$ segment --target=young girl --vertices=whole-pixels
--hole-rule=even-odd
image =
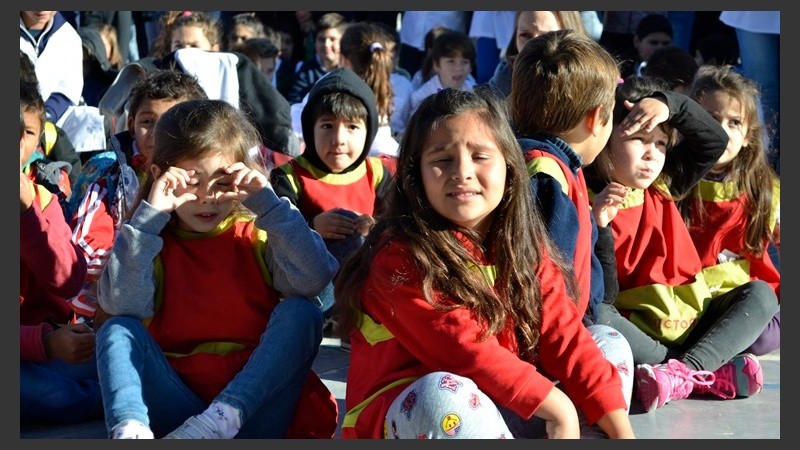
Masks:
[[[198,48],[209,51],[220,51],[220,29],[219,24],[213,17],[202,11],[170,11],[161,17],[162,25],[161,32],[154,42],[154,49],[149,53],[157,58],[161,58],[174,51],[183,48]]]
[[[335,280],[335,294],[341,308],[340,333],[349,334],[352,350],[346,397],[347,412],[342,427],[343,438],[501,438],[526,437],[579,438],[579,408],[589,424],[597,423],[610,437],[633,437],[620,382],[614,365],[606,361],[581,323],[581,316],[564,288],[567,269],[549,240],[532,203],[525,164],[501,103],[488,91],[471,92],[445,89],[422,102],[404,136],[388,210],[368,236],[366,242],[344,263]],[[559,380],[565,392],[555,386],[552,376]]]
[[[149,438],[166,435],[171,438],[242,438],[333,437],[337,416],[335,401],[311,369],[321,341],[322,316],[312,300],[331,279],[338,265],[317,233],[309,229],[299,211],[275,194],[258,164],[249,155],[258,142],[258,132],[236,108],[221,100],[191,100],[177,104],[163,114],[155,129],[155,145],[148,177],[139,190],[139,202],[119,232],[108,264],[98,284],[100,308],[113,315],[100,329],[97,338],[98,371],[103,395],[107,430],[112,438]]]
[[[465,34],[458,31],[448,30],[436,37],[433,41],[430,57],[434,73],[418,88],[413,91],[405,110],[400,113],[409,119],[424,99],[440,90],[448,87],[468,91],[472,90],[476,83],[470,74],[475,64],[476,53],[473,41]]]
[[[749,282],[711,300],[715,274],[704,273],[701,261],[675,203],[704,176],[724,152],[729,137],[718,123],[691,98],[663,89],[663,85],[650,79],[631,76],[618,88],[614,115],[614,128],[606,148],[587,170],[593,192],[599,192],[610,182],[624,188],[607,196],[595,211],[599,227],[611,223],[619,294],[615,303],[602,304],[598,311],[599,321],[620,331],[630,344],[637,367],[635,377],[639,399],[647,412],[670,401],[685,398],[693,392],[717,395],[722,398],[746,397],[760,392],[764,381],[760,363],[752,354],[739,354],[749,346],[764,328],[778,307],[774,292],[762,281]],[[681,140],[675,143],[674,131],[680,132]],[[624,318],[617,309],[625,311]]]
[[[378,156],[385,155],[393,158],[397,156],[399,143],[392,137],[390,122],[393,113],[394,95],[391,80],[391,76],[394,65],[390,46],[392,45],[390,36],[379,26],[365,22],[359,22],[348,26],[340,41],[340,49],[342,60],[341,66],[349,68],[366,81],[374,93],[379,117],[379,123],[378,130],[369,152],[369,156]]]
[[[767,251],[771,242],[778,249],[780,244],[779,202],[780,198],[780,181],[767,160],[763,137],[764,129],[758,114],[758,89],[754,83],[728,66],[704,66],[699,70],[692,88],[692,97],[721,124],[728,134],[729,140],[726,150],[703,179],[691,191],[688,198],[679,204],[704,267],[715,267],[726,272],[745,273],[744,280],[759,279],[769,283],[780,300],[780,274]],[[778,311],[762,334],[747,350],[757,355],[765,354],[780,348],[780,311]]]

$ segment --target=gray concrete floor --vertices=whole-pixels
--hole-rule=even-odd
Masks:
[[[749,398],[723,401],[710,398],[687,399],[671,402],[663,407],[649,413],[643,413],[635,398],[631,410],[631,421],[637,438],[642,439],[780,439],[780,350],[760,358],[764,372],[764,390],[759,394]],[[347,372],[349,365],[349,353],[340,350],[337,339],[324,339],[314,368],[339,402],[340,422],[345,410],[344,402]],[[20,439],[34,439],[38,438],[55,439],[67,438],[104,439],[106,435],[102,420],[70,426],[51,426],[21,430]]]

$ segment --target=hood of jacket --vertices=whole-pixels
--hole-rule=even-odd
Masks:
[[[309,92],[307,102],[301,114],[301,124],[306,147],[302,156],[317,168],[325,172],[331,171],[321,160],[316,152],[314,137],[314,124],[311,116],[314,108],[326,94],[340,92],[346,93],[358,99],[365,105],[367,112],[366,122],[367,134],[364,148],[361,154],[354,163],[343,171],[343,173],[349,172],[359,166],[366,158],[377,133],[379,120],[374,93],[366,82],[348,68],[339,68],[330,72],[318,80]]]

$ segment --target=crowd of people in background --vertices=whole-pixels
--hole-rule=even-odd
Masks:
[[[759,357],[780,349],[780,11],[20,11],[20,425],[103,419],[110,438],[332,438],[339,427],[343,438],[634,438],[628,415],[634,400],[647,412],[692,395],[726,399],[758,395],[764,383]],[[351,359],[343,424],[334,398],[311,368],[323,337],[338,336]]]

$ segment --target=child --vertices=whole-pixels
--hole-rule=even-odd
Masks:
[[[263,38],[267,36],[264,25],[253,11],[248,13],[240,13],[233,16],[231,29],[228,33],[226,41],[226,47],[227,51],[233,51],[237,46],[242,44],[249,39],[258,38]]]
[[[591,214],[587,188],[582,167],[591,163],[607,143],[612,127],[611,116],[619,73],[614,57],[585,33],[569,29],[563,29],[542,34],[528,41],[517,56],[514,64],[511,93],[508,99],[512,123],[526,159],[532,195],[546,225],[548,234],[565,259],[569,262],[578,284],[575,294],[579,313],[584,314],[584,322],[603,353],[618,369],[623,382],[624,395],[629,405],[633,384],[633,361],[629,345],[619,333],[609,326],[596,323],[596,308],[604,297],[603,268],[594,251],[598,230]]]
[[[190,100],[176,104],[160,117],[155,130],[154,148],[147,179],[138,192],[138,202],[120,230],[99,283],[100,306],[113,316],[99,329],[97,339],[98,370],[103,396],[107,429],[111,438],[234,438],[332,437],[336,427],[336,402],[311,369],[321,341],[322,318],[317,306],[306,297],[315,296],[331,279],[338,266],[317,233],[309,230],[299,212],[287,201],[276,196],[260,166],[252,159],[250,149],[258,144],[258,132],[241,112],[222,100]]]
[[[93,156],[87,163],[84,171],[78,180],[67,208],[74,243],[81,249],[88,264],[88,274],[84,288],[70,301],[80,316],[91,323],[97,304],[96,282],[110,253],[116,234],[134,199],[140,183],[146,176],[152,155],[155,124],[164,112],[179,102],[192,99],[207,99],[206,95],[195,77],[175,70],[153,70],[134,87],[130,96],[127,130],[112,136],[109,143],[111,150]],[[101,322],[93,324],[98,328]]]
[[[660,13],[653,13],[647,15],[640,20],[636,28],[636,31],[633,37],[633,45],[635,52],[631,58],[622,60],[621,65],[621,72],[624,79],[635,73],[638,77],[643,75],[643,71],[647,61],[654,51],[659,48],[668,46],[672,44],[673,30],[668,17]]]
[[[69,109],[80,104],[83,87],[83,48],[81,39],[75,30],[58,11],[19,11],[20,48],[30,59],[34,63],[40,86],[40,92],[45,101],[46,120],[57,124]]]
[[[56,197],[49,190],[32,180],[22,169],[35,150],[44,122],[44,102],[35,84],[21,81],[20,104],[20,305],[19,313],[20,327],[20,425],[24,426],[39,422],[58,423],[71,423],[101,418],[103,411],[94,355],[95,345],[95,333],[85,324],[73,323],[74,315],[65,299],[77,294],[86,275],[86,263],[70,240],[70,231]]]
[[[202,11],[171,11],[161,16],[162,26],[161,31],[154,44],[154,49],[149,53],[154,57],[161,58],[176,50],[184,48],[198,48],[203,50],[216,52],[220,50],[220,31],[219,24],[213,17]]]
[[[45,106],[37,83],[20,79],[19,83],[20,91],[20,105],[24,111],[25,124],[30,130],[25,135],[26,157],[25,161],[20,161],[20,169],[33,182],[45,188],[55,196],[56,202],[63,210],[72,192],[72,185],[68,176],[72,170],[72,164],[62,160],[53,160],[52,157],[61,156],[54,151],[47,152],[48,147],[42,145],[42,141],[49,140],[42,136],[46,133],[58,136],[59,147],[70,147],[68,138],[64,135],[57,135],[53,124],[45,119]]]
[[[314,42],[315,56],[310,60],[305,62],[296,71],[288,99],[290,104],[299,103],[321,77],[327,73],[339,67],[340,63],[340,40],[348,25],[344,17],[340,13],[331,12],[320,17],[316,24],[316,36]]]
[[[276,85],[275,76],[275,72],[280,52],[279,48],[270,40],[266,38],[250,38],[240,44],[237,44],[230,50],[242,53],[250,59],[258,68],[261,74],[274,86]]]
[[[780,181],[767,160],[763,140],[764,127],[758,116],[758,89],[755,84],[729,66],[705,66],[700,69],[692,87],[692,97],[722,125],[729,137],[728,147],[704,178],[692,189],[687,197],[680,205],[691,235],[704,267],[716,267],[721,270],[747,273],[745,280],[758,279],[765,281],[771,286],[780,300],[780,274],[769,254],[767,247],[771,244],[780,249]],[[762,334],[746,351],[760,356],[780,348],[780,311],[778,311]]]
[[[424,98],[437,92],[442,89],[449,87],[461,90],[472,90],[476,83],[470,74],[475,64],[476,53],[473,41],[463,32],[448,30],[434,39],[430,57],[433,69],[433,75],[412,92],[406,111],[402,112],[406,117],[410,117]]]
[[[329,249],[341,262],[359,246],[375,221],[375,217],[382,207],[384,197],[392,178],[391,170],[381,158],[367,156],[377,132],[379,119],[374,93],[368,84],[350,69],[340,68],[331,72],[316,83],[310,92],[301,116],[303,133],[307,148],[303,154],[280,166],[271,173],[271,181],[277,194],[288,199],[299,208],[309,226],[323,237]],[[333,305],[332,284],[322,295],[322,310],[328,312]]]
[[[670,401],[685,398],[692,394],[712,394],[722,399],[756,395],[763,387],[763,373],[756,357],[742,353],[764,329],[779,306],[775,294],[766,283],[758,280],[746,283],[712,299],[712,288],[721,278],[705,271],[675,202],[697,183],[713,166],[725,150],[729,138],[718,122],[699,105],[688,97],[665,89],[655,80],[630,76],[618,89],[613,117],[614,128],[606,148],[592,164],[592,188],[597,193],[609,183],[618,183],[624,189],[604,199],[605,212],[611,221],[619,293],[614,303],[603,304],[599,309],[599,321],[618,329],[630,343],[637,366],[635,376],[638,398],[647,412]],[[681,140],[675,143],[674,131],[680,132]],[[598,226],[606,226],[609,221],[603,220]]]
[[[342,427],[342,438],[503,438],[543,436],[532,429],[544,422],[549,438],[579,438],[578,407],[591,425],[596,422],[610,437],[633,437],[616,369],[603,357],[580,322],[580,316],[565,289],[566,266],[549,240],[532,203],[525,164],[501,103],[487,91],[469,92],[447,88],[423,101],[404,135],[398,162],[397,183],[393,185],[387,211],[357,252],[345,262],[336,278],[335,294],[342,308],[339,331],[350,335],[352,350],[346,397],[347,412]],[[556,388],[550,377],[557,377],[567,394]]]
[[[420,68],[416,71],[414,73],[411,79],[413,88],[415,89],[419,88],[422,84],[430,79],[435,73],[433,67],[433,60],[431,56],[434,40],[442,34],[452,30],[442,25],[438,25],[427,31],[424,38],[424,47],[425,49]]]
[[[399,145],[392,135],[390,124],[391,117],[394,112],[393,108],[395,95],[391,80],[394,64],[392,52],[394,45],[389,35],[381,27],[365,22],[359,22],[348,26],[340,41],[341,65],[352,70],[368,83],[374,94],[379,118],[379,124],[376,136],[369,150],[369,156],[388,156],[387,161],[393,164],[397,154]]]

